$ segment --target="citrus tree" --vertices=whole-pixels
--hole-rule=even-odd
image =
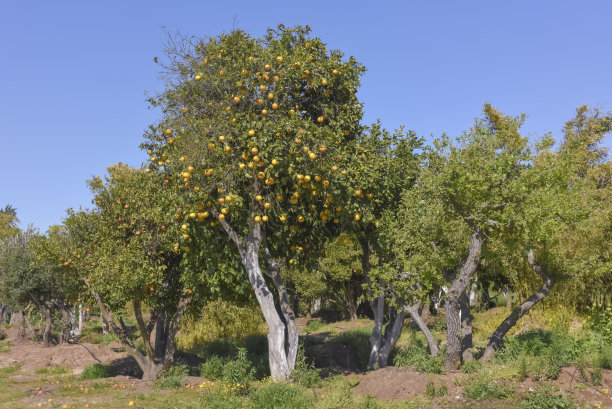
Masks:
[[[445,300],[447,331],[447,344],[445,368],[456,369],[464,356],[468,359],[471,346],[471,325],[468,299],[466,291],[479,265],[487,236],[505,227],[507,209],[521,199],[519,180],[529,158],[530,153],[526,138],[522,137],[519,131],[524,117],[513,118],[504,115],[488,104],[484,105],[484,119],[477,120],[474,126],[453,143],[446,137],[436,140],[419,177],[418,184],[422,194],[418,201],[424,206],[436,203],[440,224],[447,230],[427,244],[435,251],[440,253],[440,276],[450,284]]]
[[[202,228],[214,235],[231,240],[268,325],[269,364],[273,380],[288,380],[294,367],[298,344],[298,334],[294,314],[280,269],[283,264],[304,263],[314,258],[326,235],[344,216],[359,221],[358,207],[345,206],[350,164],[343,153],[355,138],[362,112],[355,94],[364,68],[352,58],[345,60],[341,52],[328,49],[321,40],[310,36],[308,27],[287,28],[280,26],[275,30],[270,29],[265,37],[256,39],[239,30],[206,40],[175,40],[168,49],[168,62],[164,65],[167,89],[151,100],[152,105],[163,108],[163,120],[151,127],[143,146],[150,154],[150,170],[165,173],[168,186],[182,189],[183,208],[189,211],[178,215],[178,224],[186,232],[180,245],[192,247],[192,239]]]
[[[80,274],[103,316],[129,353],[142,369],[144,379],[155,379],[162,370],[173,362],[175,349],[174,341],[183,315],[188,307],[200,308],[208,296],[221,296],[221,284],[230,281],[234,269],[215,260],[222,257],[223,250],[212,243],[202,245],[198,252],[179,248],[178,238],[183,231],[171,220],[176,211],[176,197],[171,190],[164,188],[163,177],[119,164],[109,168],[109,176],[104,180],[98,177],[89,181],[94,197],[95,209],[90,212],[72,212],[64,223],[71,244],[65,247],[65,254],[60,260],[65,268]],[[144,347],[144,354],[135,345],[124,322],[128,302],[133,309],[137,325]],[[154,346],[150,341],[153,328],[156,334]],[[207,241],[206,235],[199,235],[197,241]]]
[[[352,189],[346,201],[347,205],[360,210],[356,217],[360,222],[342,223],[342,231],[355,236],[361,248],[360,256],[365,285],[365,297],[368,301],[374,317],[374,324],[370,339],[371,349],[368,365],[372,368],[386,366],[390,353],[399,337],[405,316],[417,310],[411,309],[412,300],[395,291],[398,278],[404,274],[403,265],[397,269],[390,268],[398,253],[392,247],[387,245],[386,235],[389,231],[381,221],[386,217],[390,219],[399,217],[402,194],[413,187],[418,173],[420,158],[418,151],[422,145],[422,140],[412,132],[404,132],[402,128],[392,133],[385,129],[377,122],[359,132],[357,144],[353,145],[350,175]]]
[[[42,337],[43,342],[46,347],[50,346],[50,338],[52,327],[52,321],[54,309],[61,301],[57,299],[57,293],[53,275],[47,265],[37,265],[32,255],[30,244],[36,236],[36,232],[30,228],[25,231],[18,231],[12,235],[0,240],[0,297],[12,311],[22,311],[28,304],[33,303],[39,311],[45,321]]]
[[[556,152],[551,150],[554,142],[549,135],[541,141],[528,169],[524,170],[520,182],[521,198],[507,208],[506,217],[511,224],[500,248],[504,250],[507,269],[532,282],[541,282],[536,291],[512,310],[491,336],[481,360],[490,359],[499,347],[506,333],[532,308],[548,296],[556,283],[573,279],[598,282],[603,277],[609,277],[610,266],[609,249],[605,243],[610,231],[609,215],[610,209],[609,193],[611,184],[606,176],[608,166],[605,162],[605,152],[598,144],[612,128],[612,117],[582,106],[577,109],[576,117],[565,124],[562,142]]]

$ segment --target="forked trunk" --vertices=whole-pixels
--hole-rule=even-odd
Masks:
[[[291,307],[286,289],[281,278],[277,263],[271,256],[265,244],[263,249],[269,269],[267,273],[272,279],[277,289],[280,301],[280,314],[276,307],[273,294],[267,285],[260,266],[259,252],[264,236],[261,229],[261,225],[251,220],[249,226],[249,233],[244,242],[225,220],[220,220],[220,223],[237,248],[241,258],[241,262],[245,270],[268,327],[268,341],[269,363],[272,381],[290,381],[297,354],[298,342],[298,330],[295,321],[295,316]],[[218,215],[215,209],[210,209],[214,215]]]
[[[40,312],[45,318],[45,324],[43,332],[42,339],[45,348],[50,346],[50,336],[52,325],[52,321],[51,312],[50,308],[46,306],[36,298],[33,294],[29,294],[29,297],[36,306]],[[25,313],[24,318],[25,320]]]
[[[171,317],[170,321],[164,342],[166,346],[165,351],[161,359],[155,359],[152,347],[150,343],[150,335],[152,327],[151,323],[145,324],[142,315],[140,300],[134,298],[133,303],[136,318],[142,339],[145,346],[145,354],[141,353],[128,336],[128,332],[121,318],[119,318],[119,326],[115,321],[112,312],[106,308],[97,292],[92,289],[86,278],[85,282],[99,306],[101,314],[115,334],[119,337],[120,341],[128,354],[135,360],[143,372],[143,380],[155,380],[158,376],[160,372],[173,363],[175,349],[174,348],[174,339],[178,331],[178,325],[190,300],[189,298],[181,298],[177,306],[176,311]]]
[[[522,317],[532,308],[543,299],[547,296],[555,284],[555,280],[549,276],[537,262],[532,249],[528,254],[528,261],[533,271],[541,277],[543,283],[539,290],[514,309],[506,319],[499,325],[490,338],[484,353],[480,360],[485,361],[489,360],[500,345],[504,337],[507,333],[518,321]]]
[[[371,334],[369,338],[371,347],[368,363],[368,367],[371,369],[377,369],[379,366],[379,357],[383,344],[384,305],[384,294],[380,294],[375,300],[370,301],[370,305],[374,316],[374,325]]]

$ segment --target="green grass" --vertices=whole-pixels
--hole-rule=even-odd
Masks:
[[[322,328],[326,326],[323,322],[316,320],[312,320],[307,323],[307,325],[302,329],[305,331],[310,333],[319,331]]]
[[[53,375],[72,373],[72,371],[70,368],[63,366],[57,366],[55,367],[48,367],[40,368],[36,370],[35,371],[36,374]]]
[[[111,377],[115,376],[115,370],[111,366],[99,364],[95,364],[85,367],[80,376],[81,379],[98,379]]]
[[[1,368],[0,369],[0,378],[5,378],[12,374],[16,373],[17,372],[21,369],[21,365],[15,365],[13,366],[9,366]]]
[[[356,357],[359,368],[365,370],[367,366],[369,358],[370,350],[369,337],[371,333],[372,329],[368,327],[356,328],[345,331],[335,336],[330,340],[333,342],[337,342],[343,344],[347,347],[352,350]]]
[[[10,351],[10,347],[12,346],[12,343],[8,341],[0,341],[0,353],[6,353]]]

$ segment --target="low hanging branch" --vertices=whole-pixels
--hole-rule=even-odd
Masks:
[[[504,337],[511,328],[515,326],[519,319],[524,316],[527,312],[548,295],[555,284],[555,280],[547,274],[542,266],[536,260],[532,249],[528,252],[527,259],[532,270],[542,279],[543,283],[541,287],[525,301],[515,308],[507,318],[499,325],[490,338],[484,353],[480,360],[484,362],[490,359],[499,347]]]

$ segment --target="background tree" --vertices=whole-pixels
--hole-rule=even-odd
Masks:
[[[505,335],[527,312],[548,295],[556,283],[578,275],[584,278],[609,271],[610,263],[605,257],[606,251],[592,242],[590,237],[595,230],[602,233],[609,230],[609,224],[598,217],[609,213],[602,195],[606,188],[597,184],[597,179],[588,177],[595,166],[601,165],[605,157],[605,150],[600,149],[598,144],[612,128],[612,116],[601,115],[597,110],[589,111],[586,106],[578,107],[576,117],[565,124],[563,141],[556,153],[550,151],[553,141],[549,136],[540,143],[540,150],[533,159],[531,168],[523,172],[522,185],[523,198],[510,208],[507,217],[514,226],[512,234],[519,237],[506,237],[505,242],[508,252],[512,252],[511,264],[524,266],[522,271],[534,272],[542,283],[538,290],[516,307],[494,332],[489,340],[482,359],[490,359]],[[593,248],[585,247],[583,243],[595,244]]]
[[[143,379],[155,379],[162,370],[173,362],[175,349],[174,344],[180,321],[188,306],[200,309],[207,296],[218,293],[219,284],[229,280],[231,271],[217,271],[218,263],[211,261],[217,257],[222,258],[223,251],[210,244],[202,245],[197,254],[192,254],[188,248],[179,249],[178,236],[186,233],[178,226],[167,222],[177,211],[171,190],[164,189],[163,177],[118,164],[109,168],[109,175],[105,181],[96,177],[89,183],[94,194],[95,211],[71,213],[64,223],[73,246],[66,246],[65,267],[78,274],[85,282],[101,312],[128,352],[143,370]],[[144,354],[135,347],[124,321],[125,307],[129,302],[133,308],[138,328],[145,348]],[[150,340],[154,328],[156,333],[154,346]],[[197,240],[201,242],[208,239],[200,235]],[[147,309],[149,317],[145,320]]]
[[[45,321],[42,337],[43,342],[46,347],[50,347],[50,337],[52,326],[52,317],[54,308],[58,303],[54,279],[51,270],[44,265],[36,265],[29,245],[36,235],[35,231],[30,228],[24,232],[20,231],[2,240],[0,244],[0,297],[12,311],[21,311],[30,303],[35,304]]]
[[[345,61],[340,51],[330,51],[319,39],[309,37],[309,27],[290,29],[280,26],[260,39],[254,39],[240,31],[202,41],[177,40],[168,48],[169,62],[164,68],[168,83],[167,89],[150,102],[164,111],[164,119],[151,129],[143,146],[151,156],[151,169],[159,169],[167,176],[168,184],[182,188],[183,205],[202,209],[195,218],[214,235],[222,235],[230,239],[246,273],[269,328],[268,336],[270,369],[273,380],[289,380],[294,366],[298,343],[295,315],[280,270],[281,265],[314,260],[314,255],[325,240],[327,230],[335,226],[342,214],[337,208],[344,204],[348,164],[344,156],[345,147],[354,140],[361,114],[356,92],[363,67],[352,58]],[[186,232],[190,238],[198,223],[188,223]],[[292,251],[290,246],[301,247],[303,251]],[[214,221],[202,223],[211,215]],[[270,288],[276,289],[276,299]]]
[[[355,216],[351,222],[342,224],[343,231],[348,232],[356,237],[361,247],[361,261],[365,284],[365,295],[373,312],[374,324],[370,339],[371,349],[368,366],[372,368],[386,366],[389,355],[399,336],[407,310],[403,300],[394,292],[394,282],[398,272],[392,273],[393,277],[381,273],[395,257],[393,250],[386,245],[380,231],[380,221],[385,213],[389,218],[398,217],[402,194],[413,186],[417,175],[420,158],[418,154],[422,141],[412,132],[404,132],[402,128],[393,133],[383,129],[380,123],[376,123],[362,130],[351,152],[349,175],[352,189],[351,194],[344,203],[344,209],[349,209]]]

